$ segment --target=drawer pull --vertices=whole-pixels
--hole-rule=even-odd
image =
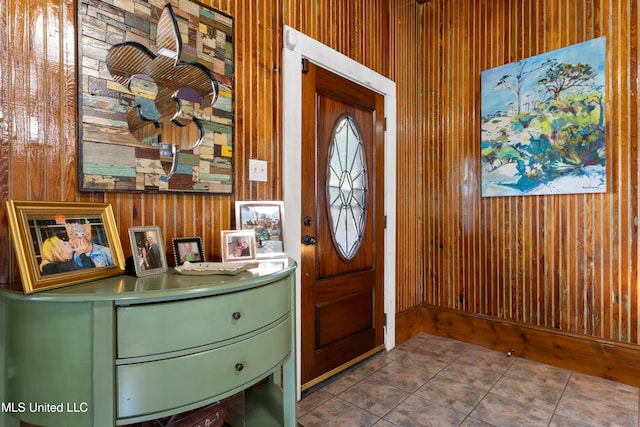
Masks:
[[[241,363],[236,363],[235,368],[236,371],[240,372],[244,369],[244,365]]]
[[[241,318],[241,313],[239,312],[234,312],[232,315],[233,319],[237,320]]]

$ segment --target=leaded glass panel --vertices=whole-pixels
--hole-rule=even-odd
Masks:
[[[342,256],[348,260],[352,259],[357,252],[361,242],[366,222],[368,189],[367,168],[362,138],[354,118],[347,116],[338,121],[333,132],[328,165],[328,181],[327,186],[329,211],[332,224],[332,232],[334,241]]]

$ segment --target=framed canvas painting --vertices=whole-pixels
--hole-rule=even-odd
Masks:
[[[481,193],[483,197],[588,193],[601,193],[606,191],[606,95],[605,91],[606,57],[606,38],[602,37],[484,71],[481,75],[481,164],[482,182]]]

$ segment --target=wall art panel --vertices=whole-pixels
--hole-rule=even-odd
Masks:
[[[79,113],[82,125],[79,135],[79,190],[100,191],[167,191],[172,192],[233,193],[234,117],[234,49],[233,20],[230,16],[199,3],[185,0],[169,3],[158,1],[122,1],[112,4],[95,0],[84,0],[79,3]]]
[[[482,72],[482,196],[542,195],[549,194],[598,193],[606,191],[605,77],[606,37],[598,38],[494,68]]]

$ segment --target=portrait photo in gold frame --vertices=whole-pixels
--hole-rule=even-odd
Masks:
[[[9,226],[24,293],[30,293],[70,285],[121,274],[125,272],[125,260],[111,204],[101,203],[17,201],[9,200],[6,203]]]

